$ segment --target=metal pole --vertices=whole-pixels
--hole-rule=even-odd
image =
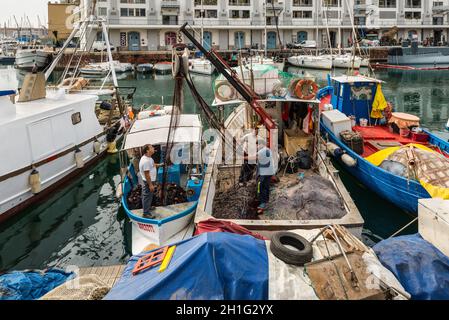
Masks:
[[[267,57],[267,40],[268,42],[267,37],[267,7],[266,2],[265,0],[263,6],[264,4],[265,20],[265,33],[264,37],[265,35],[264,43],[265,57]]]
[[[205,13],[204,11],[203,0],[201,0],[201,42],[203,46],[204,44],[204,13]]]

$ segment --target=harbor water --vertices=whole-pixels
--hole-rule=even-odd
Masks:
[[[45,201],[26,210],[18,216],[0,225],[0,271],[31,269],[41,269],[54,266],[64,268],[75,265],[82,267],[120,264],[126,262],[130,252],[130,226],[115,197],[116,187],[120,180],[118,155],[113,155],[104,159],[70,184],[60,190]],[[409,71],[391,70],[377,73],[377,77],[385,81],[383,90],[387,100],[391,101],[397,111],[411,113],[420,116],[423,126],[448,138],[443,130],[449,115],[449,71]],[[363,187],[351,176],[340,168],[342,179],[365,220],[364,241],[370,244],[390,236],[414,218]],[[174,84],[170,76],[157,76],[129,73],[120,75],[120,86],[137,86],[134,102],[136,107],[143,104],[160,103],[171,104]],[[1,67],[0,72],[0,80],[1,88],[19,85],[24,76],[11,67]],[[208,101],[213,101],[212,78],[205,76],[192,76],[202,96]],[[327,72],[290,68],[289,72],[301,74],[307,72],[313,74],[322,86],[327,82]],[[185,113],[195,113],[199,112],[190,94],[186,94]],[[403,235],[417,232],[417,223],[403,231]]]

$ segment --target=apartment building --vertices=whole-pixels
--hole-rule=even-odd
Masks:
[[[427,0],[97,0],[97,13],[109,22],[111,42],[124,50],[136,51],[143,50],[168,50],[177,40],[177,31],[182,24],[187,22],[195,28],[198,40],[203,33],[203,44],[222,50],[245,48],[256,46],[261,49],[276,49],[281,44],[306,40],[316,40],[320,47],[329,47],[329,37],[333,47],[346,46],[351,37],[353,20],[358,32],[379,38],[394,25],[400,29],[397,38],[417,37],[421,40],[432,37],[444,40],[448,38],[448,0],[431,1]],[[85,6],[90,0],[82,0]],[[276,15],[278,19],[278,28],[276,24]]]

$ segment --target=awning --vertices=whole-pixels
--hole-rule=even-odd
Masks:
[[[171,117],[172,116],[169,115],[165,116],[158,116],[146,119],[136,120],[125,139],[124,149],[126,150],[141,147],[147,144],[157,145],[166,144],[169,133]],[[181,144],[192,143],[201,143],[202,139],[202,127],[199,115],[181,115],[176,129],[174,135],[173,143]]]

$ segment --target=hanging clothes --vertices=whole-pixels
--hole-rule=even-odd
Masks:
[[[372,107],[371,118],[378,119],[382,119],[383,117],[382,111],[388,106],[387,102],[382,91],[381,85],[379,83],[377,86],[376,94],[373,103]]]

